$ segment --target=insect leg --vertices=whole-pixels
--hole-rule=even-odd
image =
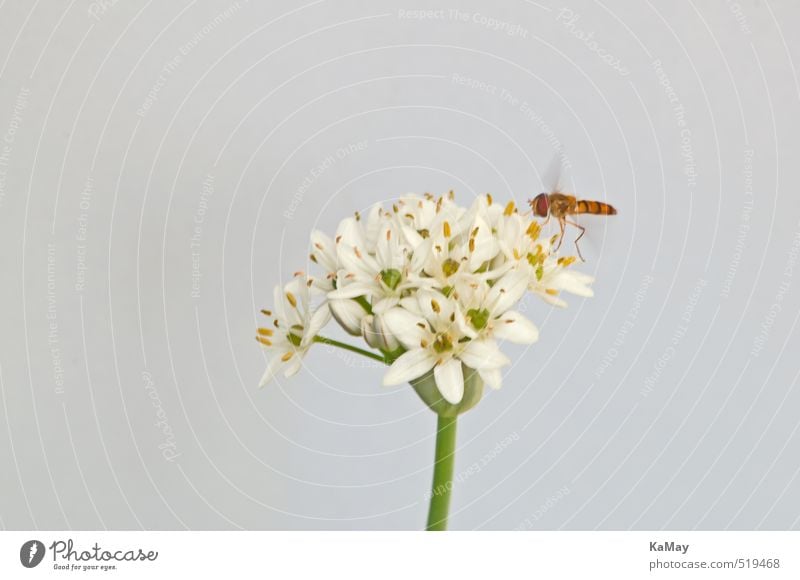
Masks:
[[[558,251],[562,244],[565,233],[565,222],[566,222],[565,218],[561,217],[557,219],[559,219],[560,233],[559,240],[557,245],[554,251]]]
[[[574,226],[581,230],[580,234],[578,236],[575,240],[575,246],[579,257],[582,261],[586,262],[581,253],[579,248],[578,241],[582,238],[586,231],[586,228],[582,226],[575,222],[569,221],[565,219],[566,223]]]

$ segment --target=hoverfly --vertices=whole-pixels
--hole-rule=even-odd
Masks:
[[[528,201],[535,216],[546,218],[545,224],[552,216],[558,220],[560,228],[560,235],[558,244],[555,249],[559,249],[563,241],[567,224],[577,227],[581,231],[574,243],[579,257],[584,262],[578,243],[585,233],[586,228],[569,219],[568,216],[575,216],[580,214],[603,215],[617,215],[617,210],[612,206],[603,202],[579,199],[575,196],[563,193],[557,187],[550,193],[541,193]]]

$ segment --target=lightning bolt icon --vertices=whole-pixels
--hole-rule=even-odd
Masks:
[[[37,543],[34,542],[31,546],[29,556],[29,562],[30,564],[38,551],[38,547]]]

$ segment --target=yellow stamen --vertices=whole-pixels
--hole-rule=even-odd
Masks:
[[[537,239],[539,235],[541,230],[541,226],[536,221],[532,221],[528,228],[526,232],[529,237],[533,240]]]
[[[268,310],[264,309],[262,309],[261,312],[263,314],[266,316],[272,316],[272,312]]]
[[[549,288],[544,291],[549,295],[554,296],[558,295],[558,290]]]
[[[515,209],[515,205],[513,201],[510,201],[505,208],[504,213],[505,216],[510,216],[514,213]]]
[[[274,332],[272,329],[260,327],[257,330],[259,335],[264,336],[273,336]]]
[[[448,221],[445,221],[443,225],[443,234],[445,238],[450,238],[451,236],[451,227]]]
[[[284,362],[286,362],[291,359],[294,354],[294,352],[292,351],[288,351],[281,357],[281,361]]]
[[[562,257],[558,258],[557,263],[563,267],[567,267],[576,261],[578,259],[574,256],[570,256],[568,257]]]
[[[286,292],[286,298],[293,308],[297,308],[297,301],[294,295],[290,292]]]
[[[434,312],[439,313],[441,312],[441,308],[438,302],[434,299],[432,299],[431,302],[431,306]]]
[[[269,340],[263,337],[257,335],[256,339],[258,342],[266,346],[272,346],[272,342]]]
[[[486,196],[487,200],[487,204],[490,206],[492,205],[493,201],[492,195],[489,193],[487,193]]]
[[[470,252],[474,252],[475,250],[475,239],[476,238],[472,237],[469,240],[469,250]]]

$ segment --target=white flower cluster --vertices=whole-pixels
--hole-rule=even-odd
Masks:
[[[502,368],[511,361],[499,349],[498,340],[526,344],[536,342],[539,330],[515,308],[527,290],[556,306],[566,306],[559,293],[566,291],[582,296],[592,296],[591,277],[568,268],[576,258],[555,256],[554,238],[540,239],[540,225],[529,213],[517,211],[513,202],[501,206],[488,195],[479,197],[468,209],[455,204],[452,193],[443,197],[407,195],[388,208],[373,206],[366,217],[358,215],[341,221],[334,239],[319,231],[312,232],[310,260],[320,269],[316,275],[299,274],[283,288],[275,288],[275,312],[262,311],[273,318],[273,328],[259,328],[257,339],[273,353],[261,384],[267,384],[281,368],[287,377],[298,372],[303,357],[313,343],[327,341],[317,335],[332,316],[348,334],[361,337],[390,365],[383,384],[394,385],[417,379],[433,370],[436,386],[445,400],[456,405],[464,394],[463,366],[478,372],[485,383],[496,389],[502,385]],[[315,296],[321,298],[317,307],[310,305]]]

